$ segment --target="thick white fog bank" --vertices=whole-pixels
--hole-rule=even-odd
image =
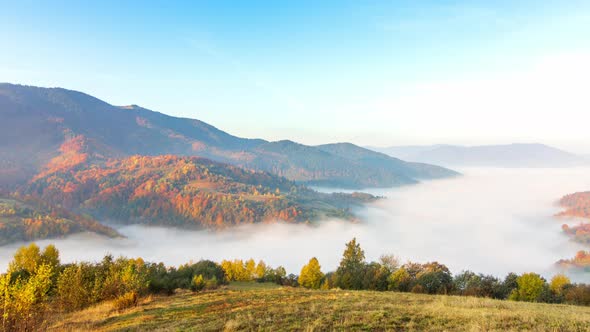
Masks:
[[[572,168],[568,169],[471,169],[461,170],[465,175],[457,178],[427,182],[407,187],[371,191],[388,197],[360,212],[367,222],[357,224],[335,220],[323,221],[318,226],[283,224],[269,224],[251,225],[220,232],[178,230],[155,227],[129,226],[119,229],[128,239],[110,239],[90,234],[80,234],[63,239],[37,241],[42,246],[53,242],[61,250],[62,261],[99,260],[108,252],[114,255],[140,256],[149,261],[161,261],[173,265],[201,259],[221,260],[237,258],[263,260],[273,266],[284,265],[290,273],[299,273],[301,266],[314,256],[318,258],[324,271],[336,269],[346,242],[355,236],[360,241],[368,260],[376,260],[382,254],[389,253],[397,255],[404,261],[409,260],[423,262],[436,260],[445,264],[455,273],[465,269],[502,276],[511,271],[519,273],[533,271],[549,276],[554,273],[552,266],[557,259],[573,257],[583,246],[572,243],[561,232],[562,221],[552,216],[560,209],[554,204],[563,194],[590,189],[590,169]],[[20,243],[0,248],[0,263],[3,269]]]

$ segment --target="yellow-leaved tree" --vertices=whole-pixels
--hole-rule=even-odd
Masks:
[[[321,271],[321,267],[317,258],[313,257],[308,263],[307,265],[303,266],[298,279],[298,282],[302,287],[314,289],[319,289],[324,275]]]
[[[550,283],[550,288],[554,293],[558,295],[562,295],[564,288],[572,282],[570,280],[566,275],[562,274],[556,274],[552,279]]]

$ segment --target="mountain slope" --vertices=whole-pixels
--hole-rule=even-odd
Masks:
[[[135,156],[127,158],[110,160],[99,165],[89,164],[76,164],[68,169],[56,169],[36,178],[23,189],[24,193],[50,203],[93,215],[97,218],[119,222],[202,228],[220,228],[240,224],[280,220],[292,222],[312,222],[324,217],[355,219],[350,210],[376,198],[367,194],[322,194],[298,185],[284,178],[258,171],[250,171],[198,157],[166,156]]]
[[[404,146],[381,148],[372,148],[373,150],[385,153],[391,156],[417,162],[433,163],[448,166],[518,167],[569,167],[587,164],[587,159],[543,144],[510,144],[508,145],[470,146],[437,145],[429,146]]]
[[[350,143],[335,143],[316,146],[321,150],[337,156],[353,160],[358,164],[368,168],[372,168],[377,170],[384,174],[403,174],[404,181],[410,181],[414,179],[432,179],[449,177],[459,175],[459,173],[442,167],[420,163],[408,162],[389,156],[383,153],[375,152],[355,145]]]
[[[111,237],[121,236],[115,230],[96,221],[86,216],[78,215],[61,208],[56,207],[43,204],[36,200],[27,198],[6,197],[8,198],[0,198],[0,245],[15,242],[59,237],[80,232],[93,232]]]
[[[365,162],[361,163],[344,155],[337,156],[317,148],[286,141],[270,142],[259,139],[247,139],[236,137],[198,120],[172,117],[136,106],[117,107],[83,93],[59,88],[44,88],[6,84],[0,84],[0,163],[0,186],[14,187],[25,182],[44,169],[49,161],[64,153],[60,149],[67,142],[74,139],[89,141],[87,154],[105,159],[126,157],[133,155],[158,155],[169,154],[205,157],[214,160],[285,176],[291,180],[320,184],[340,185],[349,187],[390,186],[416,182],[415,174],[423,173],[420,169],[426,166],[409,164],[404,168],[385,168]]]

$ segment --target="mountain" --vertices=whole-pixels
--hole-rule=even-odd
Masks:
[[[399,158],[411,161],[437,164],[441,165],[459,167],[463,166],[500,167],[516,168],[521,167],[570,167],[588,164],[588,159],[556,148],[541,144],[510,144],[508,145],[468,146],[438,145],[428,146],[397,146],[382,148],[372,147],[371,149]]]
[[[124,223],[134,223],[199,228],[221,228],[233,225],[280,220],[291,222],[311,222],[326,217],[356,219],[350,210],[376,198],[367,194],[325,194],[314,191],[281,177],[264,172],[247,170],[198,157],[167,156],[135,156],[107,161],[99,165],[86,163],[46,171],[24,187],[22,194],[69,209],[89,214],[98,219]]]
[[[392,174],[400,174],[397,178],[389,180],[401,183],[413,181],[417,179],[434,179],[450,177],[460,175],[457,172],[441,167],[422,163],[408,162],[377,152],[360,147],[350,143],[338,143],[334,144],[328,144],[316,146],[319,150],[330,153],[339,157],[352,160],[357,164],[364,168],[376,170],[378,173],[374,178],[382,178]]]
[[[357,188],[379,186],[384,187],[414,183],[419,179],[436,178],[443,174],[455,174],[454,172],[430,165],[407,163],[400,160],[383,163],[379,158],[361,160],[344,154],[334,154],[328,150],[287,141],[270,142],[260,139],[247,139],[236,137],[199,120],[174,117],[145,109],[135,105],[121,107],[115,106],[83,93],[59,88],[44,88],[0,83],[0,187],[16,188],[47,168],[48,163],[53,162],[50,168],[58,166],[62,160],[73,161],[63,154],[68,153],[68,144],[77,144],[83,147],[80,163],[102,161],[112,158],[122,158],[134,155],[152,156],[170,154],[184,156],[198,156],[255,170],[267,171],[301,183]],[[358,146],[354,149],[370,155],[369,151]]]

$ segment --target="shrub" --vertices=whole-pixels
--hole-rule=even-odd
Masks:
[[[219,284],[219,283],[216,277],[214,275],[213,277],[206,280],[205,279],[205,284],[204,289],[207,290],[212,290],[218,288]]]
[[[46,264],[42,264],[35,267],[30,276],[27,278],[18,277],[12,281],[10,274],[5,274],[0,277],[0,317],[2,317],[2,328],[9,331],[25,331],[34,330],[41,322],[48,309],[49,292],[52,285],[52,277],[53,273],[51,265]]]
[[[130,291],[116,298],[113,303],[114,308],[119,311],[128,308],[135,306],[137,306],[139,298],[138,292],[134,291]]]
[[[196,292],[200,291],[204,289],[206,285],[206,283],[202,275],[198,275],[193,277],[190,288],[191,290]]]

